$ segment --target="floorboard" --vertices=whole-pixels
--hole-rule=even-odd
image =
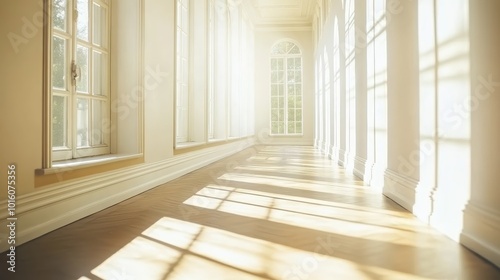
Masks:
[[[225,279],[229,280],[258,279],[294,280],[319,279],[500,279],[500,269],[424,224],[394,202],[366,186],[360,180],[326,159],[311,147],[277,146],[257,146],[198,170],[22,245],[17,248],[17,273],[6,274],[5,270],[0,272],[0,279],[87,280]]]

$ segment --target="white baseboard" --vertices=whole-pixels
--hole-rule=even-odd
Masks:
[[[340,148],[339,150],[338,148],[338,153],[337,162],[340,166],[344,167],[346,162],[346,152],[345,150]]]
[[[413,213],[413,207],[415,200],[416,190],[418,186],[418,181],[414,179],[398,173],[388,169],[385,172],[385,181],[383,190],[383,194],[393,200],[400,205],[409,211]]]
[[[366,166],[367,160],[358,156],[355,156],[354,163],[354,167],[353,171],[354,175],[365,181],[366,175]]]
[[[101,174],[78,180],[65,182],[36,192],[17,197],[17,206],[16,211],[17,223],[15,246],[20,245],[61,227],[111,206],[197,169],[254,145],[254,140],[246,140],[205,149],[190,153],[179,155],[163,161],[143,164]],[[0,201],[0,226],[5,229],[7,225],[7,201]],[[6,251],[11,246],[7,242],[8,234],[3,234],[0,238],[0,252]]]
[[[313,146],[316,148],[321,149],[321,146],[314,146],[314,140],[310,138],[299,138],[295,139],[292,137],[289,138],[285,137],[271,137],[269,138],[272,139],[265,143],[261,143],[261,144],[270,145],[279,145],[300,146]]]
[[[476,252],[484,257],[500,268],[500,214],[496,211],[476,205],[472,202],[469,202],[464,211],[464,223],[462,233],[460,237],[460,242],[465,246]]]

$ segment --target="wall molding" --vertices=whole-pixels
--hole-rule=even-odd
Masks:
[[[306,145],[310,146],[314,146],[314,139],[310,138],[300,138],[294,139],[292,136],[291,138],[285,137],[274,137],[270,136],[265,143],[261,143],[261,144],[270,145],[295,145],[302,146]],[[314,147],[319,149],[322,147],[318,146]]]
[[[470,200],[464,210],[464,223],[462,233],[460,236],[460,243],[483,256],[498,267],[500,267],[500,243],[498,238],[500,235],[500,212],[478,205]]]
[[[343,148],[338,148],[338,155],[337,162],[340,166],[345,167],[346,160],[346,156],[347,154],[346,150],[342,149]]]
[[[384,176],[384,181],[383,194],[393,200],[400,205],[409,211],[413,213],[413,207],[415,203],[416,195],[416,191],[419,185],[419,181],[391,170],[387,169]]]
[[[16,246],[20,245],[54,230],[104,209],[146,191],[221,159],[236,153],[254,145],[254,138],[245,140],[221,146],[217,146],[190,153],[175,156],[159,162],[142,164],[84,178],[77,180],[65,181],[51,187],[46,187],[38,192],[17,196],[17,202],[16,215],[19,225],[16,231]],[[2,200],[0,206],[0,226],[5,228],[7,223],[7,200]],[[0,252],[6,251],[10,245],[7,242],[7,234],[0,236]]]
[[[356,155],[354,159],[354,163],[353,174],[358,177],[364,181],[365,181],[366,173],[366,167],[367,161],[366,159]]]

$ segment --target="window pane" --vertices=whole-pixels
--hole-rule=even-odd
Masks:
[[[302,110],[300,109],[296,109],[295,114],[296,118],[295,119],[296,121],[301,122],[302,120]]]
[[[287,118],[289,122],[291,122],[295,121],[295,110],[293,109],[288,109],[288,118]]]
[[[300,54],[300,50],[299,49],[295,44],[290,51],[289,53],[292,54]]]
[[[271,75],[271,82],[274,83],[278,83],[278,73],[276,72],[272,72]]]
[[[273,121],[274,122],[279,120],[278,109],[272,109],[271,117],[271,121]]]
[[[293,58],[288,58],[287,61],[287,69],[290,70],[294,70],[295,66],[295,59]]]
[[[183,29],[187,31],[189,26],[189,16],[187,4],[187,1],[183,1],[186,2],[182,4],[186,5],[182,8],[181,15],[181,22]]]
[[[93,42],[95,45],[102,46],[106,47],[107,45],[106,35],[107,25],[107,17],[106,8],[103,7],[95,3],[93,5]]]
[[[288,108],[295,108],[295,96],[289,96],[288,99]]]
[[[297,122],[296,125],[296,133],[302,133],[302,122]]]
[[[295,133],[296,133],[295,130],[295,122],[288,122],[288,133],[292,134]]]
[[[66,79],[65,81],[66,74],[66,40],[56,36],[53,37],[52,52],[52,87],[54,88],[66,90]]]
[[[277,66],[278,69],[280,70],[284,70],[284,62],[283,64],[284,60],[282,59],[278,59]]]
[[[272,97],[271,100],[271,108],[278,108],[279,104],[278,103],[278,97]]]
[[[88,134],[89,128],[89,101],[86,99],[78,98],[77,101],[77,122],[76,126],[77,130],[76,135],[77,143],[77,147],[85,147],[89,146]]]
[[[293,69],[292,71],[288,71],[287,74],[287,82],[288,84],[292,84],[295,83],[295,75]]]
[[[271,96],[278,96],[278,86],[276,85],[271,85]]]
[[[285,129],[284,122],[279,122],[278,125],[278,132],[279,134],[283,134],[285,133]]]
[[[278,83],[283,83],[284,81],[284,71],[279,71],[277,75],[278,75],[277,80]]]
[[[66,117],[67,113],[67,101],[66,97],[62,96],[53,96],[52,102],[52,147],[63,147],[67,146],[67,121]]]
[[[271,124],[271,133],[274,134],[278,134],[279,132],[279,127],[278,122],[273,121]]]
[[[301,71],[301,58],[295,58],[294,65],[295,63],[295,70],[300,71]]]
[[[283,97],[279,97],[279,108],[284,108],[285,104],[285,98]]]
[[[93,102],[92,113],[92,124],[93,124],[91,136],[92,136],[92,145],[100,145],[105,144],[104,139],[103,128],[103,122],[106,121],[102,118],[106,115],[105,111],[105,102],[98,100],[94,100]]]
[[[296,101],[296,108],[302,108],[302,98],[301,96],[297,96]]]
[[[77,25],[77,37],[82,40],[87,41],[88,41],[89,17],[88,4],[88,0],[78,0],[77,5],[78,12]]]
[[[76,63],[80,69],[80,76],[77,80],[77,91],[81,92],[82,93],[88,93],[88,77],[89,79],[88,70],[89,72],[88,65],[88,60],[89,52],[88,48],[80,45],[78,45],[77,48],[76,59]]]
[[[187,83],[188,81],[188,63],[187,59],[182,59],[181,65],[182,71],[182,81],[183,83]]]
[[[65,0],[53,0],[53,8],[52,6],[53,12],[52,19],[53,23],[53,27],[64,31],[66,30],[67,12],[67,1]]]
[[[301,77],[301,72],[297,71],[295,73],[295,83],[298,83],[302,82]]]
[[[93,54],[93,95],[102,95],[104,96],[108,94],[108,76],[107,55],[100,52],[94,51]]]
[[[302,93],[301,91],[302,87],[301,89],[301,84],[296,84],[295,87],[295,94],[297,95],[301,95]]]

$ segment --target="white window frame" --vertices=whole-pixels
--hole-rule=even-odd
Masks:
[[[303,115],[303,63],[302,50],[300,46],[296,42],[289,40],[282,40],[273,45],[271,50],[270,61],[270,71],[271,75],[270,84],[271,85],[270,90],[270,135],[284,135],[288,136],[293,135],[303,135],[304,128]],[[293,83],[295,85],[300,84],[300,95],[301,104],[300,108],[295,107],[294,109],[300,109],[301,113],[300,122],[300,132],[293,132],[289,132],[288,125],[289,125],[288,114],[289,106],[288,108],[289,99],[290,95],[288,89],[289,84],[288,79],[288,58],[300,58],[300,83]],[[282,121],[278,120],[277,122],[283,122],[284,129],[283,132],[278,131],[277,133],[273,131],[273,95],[272,91],[273,85],[279,85],[282,84],[284,89],[284,120]],[[283,83],[273,83],[272,77],[273,75],[273,69],[272,62],[276,59],[282,60],[284,72]],[[281,54],[272,54],[272,51],[279,45],[285,43],[290,43],[294,45],[287,53]],[[296,46],[299,50],[299,54],[292,54],[288,53]],[[296,118],[293,122],[297,123],[299,122]],[[297,131],[297,127],[294,129]],[[278,106],[278,110],[280,109]]]
[[[190,72],[190,51],[191,5],[190,0],[176,0],[175,9],[175,22],[176,29],[175,36],[176,48],[175,71],[176,82],[175,103],[175,143],[185,143],[190,141],[189,115],[190,91],[189,80]],[[186,8],[186,14],[183,14],[179,8]],[[184,42],[181,37],[183,35],[186,37]],[[186,16],[188,18],[182,18]]]
[[[215,13],[215,5],[214,0],[208,0],[208,45],[207,52],[208,62],[207,73],[208,77],[207,84],[208,89],[207,90],[207,136],[209,141],[215,138],[215,96],[215,76],[216,72],[215,57],[215,20],[216,22]]]
[[[109,3],[109,16],[107,22],[109,30],[109,55],[110,63],[108,67],[109,89],[109,118],[104,121],[103,126],[109,134],[109,151],[101,155],[61,160],[52,152],[52,109],[52,86],[52,28],[53,0],[43,0],[44,17],[43,38],[43,73],[42,122],[43,126],[42,135],[42,157],[41,168],[36,169],[36,175],[50,175],[56,172],[63,172],[107,163],[143,157],[143,136],[144,102],[143,93],[145,72],[144,68],[144,4],[144,0],[124,1],[104,0]],[[66,77],[70,76],[70,69],[68,68],[63,72]],[[126,71],[121,71],[122,65],[127,65]],[[129,48],[120,48],[125,44]],[[74,10],[68,7],[68,11]]]
[[[51,134],[48,143],[51,153],[48,157],[51,161],[67,160],[85,157],[110,154],[110,132],[108,128],[110,121],[110,26],[111,0],[89,0],[87,4],[88,23],[87,30],[88,43],[77,37],[77,31],[77,0],[66,0],[65,21],[65,30],[56,28],[53,21],[54,1],[48,0],[46,4],[51,16],[46,20],[50,27],[46,29],[48,39],[47,49],[50,53],[45,59],[49,62],[45,77],[50,95],[50,114],[46,120],[50,127]],[[55,88],[53,82],[54,61],[53,50],[53,41],[57,37],[65,41],[63,88]],[[55,141],[53,125],[55,124],[54,105],[55,97],[63,97],[65,105],[62,113],[64,132],[61,146],[54,146]],[[94,17],[94,5],[105,9],[104,31],[104,41],[97,43],[94,39],[93,21]],[[77,47],[88,48],[86,66],[83,71],[87,73],[87,94],[78,89],[78,77],[74,78],[74,74],[82,77],[82,65],[78,65],[77,52]],[[105,80],[100,82],[106,84],[99,89],[103,91],[103,95],[96,94],[93,79],[96,68],[92,67],[96,53],[105,57],[102,61],[105,65],[104,70],[100,69]],[[88,113],[84,120],[87,124],[85,135],[85,144],[78,145],[78,122],[83,121],[78,116],[78,100],[87,100]],[[99,119],[93,115],[93,107],[98,102],[103,102]],[[80,7],[80,19],[84,14]],[[98,135],[100,139],[94,139],[93,135]],[[50,162],[44,164],[50,166]]]

